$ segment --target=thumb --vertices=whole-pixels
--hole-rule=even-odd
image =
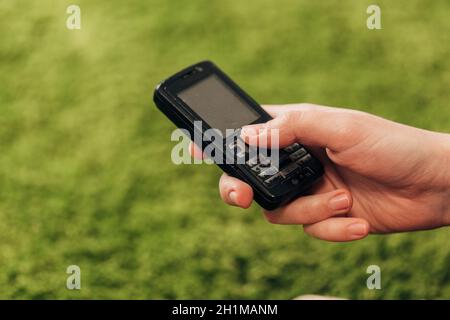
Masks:
[[[277,147],[277,141],[279,147],[285,147],[295,142],[299,142],[306,145],[323,147],[335,151],[342,151],[361,140],[363,128],[360,119],[361,115],[357,112],[351,112],[345,110],[330,108],[318,108],[316,109],[295,110],[285,112],[265,123],[246,126],[242,128],[241,137],[249,144],[258,145],[262,147],[269,146]]]

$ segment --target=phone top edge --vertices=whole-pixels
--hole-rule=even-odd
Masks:
[[[247,124],[252,124],[266,122],[273,118],[262,108],[260,104],[256,101],[214,63],[209,60],[204,60],[199,62],[192,64],[162,81],[157,85],[154,91],[153,100],[158,99],[171,101],[171,106],[175,108],[175,106],[189,118],[194,120],[200,118],[192,109],[179,99],[176,92],[191,85],[196,82],[212,74],[216,75],[242,99],[258,113],[258,118],[254,121]]]
[[[185,74],[190,72],[196,68],[199,67],[206,66],[209,68],[217,68],[216,64],[209,60],[203,60],[186,67],[165,79],[161,81],[156,85],[155,90],[156,91],[160,90],[160,88],[165,86],[169,84],[174,81],[178,80],[180,78]]]

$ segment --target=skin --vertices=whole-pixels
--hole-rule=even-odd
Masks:
[[[263,107],[275,118],[267,123],[243,127],[242,137],[247,143],[270,144],[270,129],[279,129],[279,146],[283,147],[298,142],[308,147],[321,160],[325,167],[325,177],[311,190],[310,194],[299,198],[284,206],[273,211],[263,211],[266,218],[270,223],[303,225],[304,231],[311,236],[328,241],[350,241],[364,238],[370,233],[389,233],[429,229],[450,225],[450,135],[428,131],[400,124],[366,113],[358,111],[307,104],[268,106]],[[248,209],[253,200],[253,191],[249,185],[225,174],[220,179],[219,186],[221,198],[228,204]],[[202,157],[201,152],[192,144],[191,153],[196,157]]]

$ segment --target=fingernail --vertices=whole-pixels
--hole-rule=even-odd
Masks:
[[[255,127],[251,126],[245,126],[247,127],[243,127],[241,131],[241,134],[247,136],[254,136],[258,135],[258,132]]]
[[[329,202],[329,206],[332,210],[336,211],[340,211],[346,209],[348,209],[350,205],[350,200],[347,194],[341,194],[332,198]]]
[[[229,198],[233,204],[237,205],[237,193],[235,191],[231,191],[228,196],[229,196]]]
[[[367,233],[367,225],[363,223],[355,223],[348,226],[347,229],[352,238],[360,238],[366,235]]]

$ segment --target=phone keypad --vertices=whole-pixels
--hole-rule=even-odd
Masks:
[[[293,185],[297,185],[303,180],[308,178],[314,175],[314,171],[310,167],[305,166],[312,158],[308,151],[298,144],[294,144],[292,145],[280,150],[279,164],[279,168],[272,165],[270,157],[266,157],[261,155],[254,156],[245,162],[246,166],[250,168],[251,172],[267,185],[272,186],[289,181]],[[234,147],[238,156],[244,154],[238,147]],[[248,155],[248,148],[246,148],[245,154]]]
[[[248,159],[245,164],[256,177],[268,186],[273,186],[289,182],[293,185],[297,185],[303,180],[313,176],[316,173],[308,165],[312,159],[312,157],[304,147],[297,143],[295,143],[289,146],[279,150],[279,167],[272,165],[270,157],[258,153],[249,159],[249,148],[242,140],[237,142],[239,139],[237,134],[236,139],[233,143],[228,144],[228,146],[238,158],[243,158]]]

